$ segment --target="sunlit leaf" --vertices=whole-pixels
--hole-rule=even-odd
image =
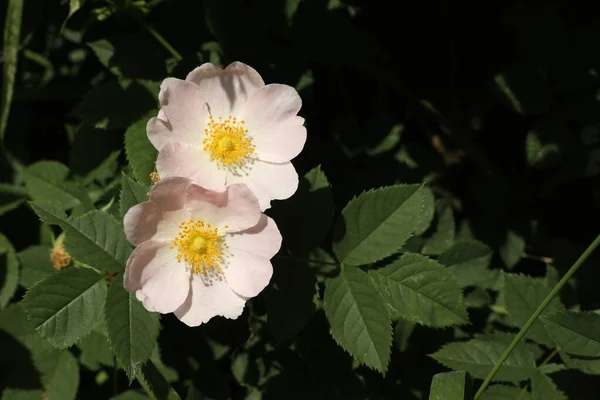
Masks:
[[[373,279],[384,298],[394,312],[394,315],[422,324],[437,327],[466,323],[468,319],[461,288],[453,274],[437,262],[420,255],[408,253],[404,255],[399,259],[384,267],[370,272]]]
[[[69,268],[61,272],[50,276],[31,288],[24,297],[22,304],[32,324],[38,332],[55,346],[62,349],[68,347],[90,332],[102,312],[104,299],[107,291],[104,277],[91,269],[85,268]]]
[[[464,342],[455,342],[447,344],[430,356],[445,366],[454,370],[463,370],[469,372],[473,377],[481,379],[485,378],[506,349],[508,345],[502,340],[486,340],[481,338],[477,338]],[[525,343],[520,343],[513,351],[499,370],[494,379],[496,381],[511,381],[518,382],[530,378],[536,371],[535,363],[533,355]]]
[[[125,291],[121,278],[117,278],[112,283],[106,299],[105,311],[107,332],[112,347],[120,364],[132,380],[139,371],[142,364],[149,359],[155,346],[159,331],[159,314],[147,311],[133,293]]]
[[[391,322],[385,307],[385,303],[368,275],[359,269],[346,266],[341,272],[339,276],[327,280],[324,298],[326,315],[331,325],[331,331],[334,338],[341,346],[360,362],[381,372],[386,372],[389,361],[392,335]]]
[[[366,192],[350,201],[343,211],[341,216],[335,224],[333,249],[340,262],[346,265],[361,265],[374,262],[390,255],[399,250],[408,238],[422,225],[429,213],[426,209],[426,197],[430,194],[428,189],[419,184],[391,186]]]

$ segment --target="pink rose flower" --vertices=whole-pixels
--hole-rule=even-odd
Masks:
[[[125,232],[130,242],[136,246],[127,263],[124,275],[124,287],[135,294],[149,312],[172,313],[189,326],[197,326],[218,315],[233,319],[241,315],[246,301],[260,293],[270,281],[272,274],[272,266],[270,260],[280,249],[282,239],[274,220],[261,213],[257,197],[243,184],[235,184],[220,192],[209,191],[193,183],[185,177],[162,178],[152,189],[148,201],[132,207],[124,217]]]
[[[223,70],[209,63],[205,63],[188,74],[185,80],[168,78],[163,81],[159,97],[161,109],[157,117],[151,119],[147,125],[148,138],[159,151],[157,171],[161,178],[177,176],[188,177],[198,184],[211,190],[220,190],[231,184],[244,183],[253,191],[259,201],[261,210],[269,208],[271,199],[288,199],[298,188],[298,175],[290,161],[300,153],[306,141],[306,131],[303,118],[297,116],[302,104],[301,99],[294,88],[280,84],[265,85],[260,75],[251,67],[235,61]]]

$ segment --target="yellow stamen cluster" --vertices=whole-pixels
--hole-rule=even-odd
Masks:
[[[153,185],[156,185],[160,179],[160,177],[158,173],[156,172],[151,172],[149,175],[150,178]]]
[[[160,178],[159,174],[156,172],[151,172],[149,175],[152,185],[156,185],[159,182]],[[149,195],[150,197],[150,193],[149,191],[146,193],[148,197]]]
[[[69,265],[71,261],[71,256],[65,251],[62,241],[58,243],[52,248],[50,257],[52,261],[54,269],[59,270],[64,268]]]
[[[223,237],[219,232],[219,228],[213,226],[209,223],[199,220],[190,219],[190,220],[183,222],[179,225],[180,231],[170,247],[172,249],[178,248],[177,262],[185,262],[194,274],[200,274],[207,278],[222,274],[222,269],[225,259],[225,251],[227,247]]]
[[[224,120],[220,116],[217,121],[210,115],[205,133],[205,137],[203,141],[205,151],[209,152],[211,160],[217,162],[226,168],[235,169],[243,167],[245,163],[255,152],[255,148],[250,137],[248,135],[248,129],[245,128],[244,121],[230,115]]]

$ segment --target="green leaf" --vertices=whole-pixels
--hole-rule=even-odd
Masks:
[[[385,300],[394,311],[394,315],[428,326],[441,327],[467,323],[468,319],[461,288],[453,274],[435,261],[423,256],[416,254],[407,253],[387,266],[370,272],[375,283]]]
[[[326,279],[325,285],[324,302],[325,312],[330,323],[332,335],[339,345],[360,362],[383,373],[387,370],[389,360],[392,335],[391,328],[391,322],[385,307],[385,303],[374,284],[366,273],[357,268],[345,267],[337,278]]]
[[[147,192],[148,194],[148,187],[135,181],[126,175],[124,173],[122,176],[122,181],[120,199],[120,212],[122,217],[124,217],[128,210],[135,205],[147,201],[148,199]]]
[[[0,333],[8,333],[14,340],[7,343],[2,340],[3,357],[0,357],[0,368],[3,372],[1,381],[10,383],[20,387],[39,387],[47,384],[50,380],[61,352],[55,348],[37,332],[33,328],[20,304],[11,304],[0,313]]]
[[[77,391],[79,384],[79,367],[76,359],[70,351],[62,351],[57,361],[53,372],[46,386],[47,388],[47,399],[50,400],[55,399],[74,400],[76,397]]]
[[[12,245],[6,237],[0,233],[0,310],[5,308],[15,293],[18,286],[19,278],[19,267],[15,251]]]
[[[98,129],[109,130],[124,129],[157,107],[157,99],[146,81],[142,81],[120,80],[122,81],[109,80],[94,86],[88,91],[82,100],[72,111],[71,115]]]
[[[74,182],[68,182],[66,179],[69,173],[69,169],[63,164],[53,161],[40,161],[29,166],[23,170],[26,188],[29,194],[33,200],[46,201],[55,203],[63,209],[69,209],[81,204],[88,210],[92,209],[91,201],[86,193]]]
[[[53,267],[51,259],[51,246],[31,246],[17,254],[21,266],[20,282],[23,287],[28,288],[52,274],[56,272],[56,271]]]
[[[149,359],[156,344],[160,326],[159,321],[159,314],[148,312],[136,298],[135,293],[129,293],[123,288],[122,278],[118,277],[112,283],[106,299],[105,314],[108,337],[115,354],[120,364],[132,380],[139,371],[142,364]]]
[[[472,383],[471,378],[467,372],[461,371],[455,372],[439,373],[433,376],[431,387],[429,400],[468,400],[472,399]]]
[[[567,397],[559,390],[557,388],[551,378],[541,372],[537,372],[532,379],[532,390],[531,392],[533,400],[567,400]]]
[[[147,400],[150,398],[143,394],[133,390],[129,390],[127,391],[122,393],[117,396],[111,398],[110,400]]]
[[[85,0],[70,0],[69,3],[69,11],[67,16],[64,20],[61,26],[60,33],[62,33],[68,21],[74,13],[80,9],[82,5]]]
[[[527,133],[525,143],[525,152],[528,165],[535,168],[543,168],[551,166],[557,162],[561,157],[562,155],[559,143],[554,142],[544,143],[541,134],[544,132],[538,132],[534,130]]]
[[[511,319],[517,326],[522,327],[543,301],[552,289],[546,285],[545,279],[505,273],[502,279],[502,295],[508,312]],[[552,347],[554,343],[546,331],[542,322],[538,319],[529,330],[525,336],[541,344]],[[555,298],[546,309],[542,315],[562,309],[562,306],[559,299]]]
[[[125,35],[108,38],[89,43],[88,44],[102,65],[111,71],[111,73],[118,77],[152,80],[162,80],[167,74],[166,68],[163,56],[160,48],[145,35]]]
[[[283,247],[295,254],[304,254],[320,244],[331,228],[334,208],[332,191],[329,183],[321,167],[317,166],[308,172],[301,180],[297,192],[289,199],[283,202],[275,202],[269,214],[277,221],[281,221],[278,225],[283,237]]]
[[[97,180],[101,180],[110,177],[114,176],[115,172],[118,167],[118,158],[121,152],[120,149],[112,152],[96,167],[88,173],[85,177],[83,181],[83,185],[88,185]]]
[[[43,398],[43,392],[40,390],[29,390],[6,388],[2,393],[1,400],[39,400]]]
[[[406,241],[423,223],[427,216],[426,201],[428,190],[421,185],[413,184],[411,185],[397,185],[369,191],[364,193],[350,201],[335,224],[333,249],[339,261],[345,265],[361,265],[375,262],[392,254],[399,250]]]
[[[114,272],[121,272],[131,251],[131,247],[125,236],[122,226],[108,213],[100,211],[93,211],[82,216],[67,218],[65,213],[52,204],[41,202],[31,202],[30,204],[43,222],[52,225],[59,225],[66,233],[66,238],[64,243],[66,251],[76,259],[100,270]]]
[[[455,224],[452,206],[447,202],[442,202],[438,204],[437,211],[437,223],[435,231],[432,234],[425,242],[422,249],[422,254],[434,255],[438,255],[449,249],[455,241]]]
[[[101,314],[107,290],[104,277],[93,270],[86,268],[69,268],[43,280],[29,290],[21,303],[35,329],[55,346],[62,349],[70,346],[89,333]]]
[[[148,139],[146,132],[146,126],[149,119],[157,115],[157,111],[154,110],[149,112],[136,122],[131,125],[127,130],[125,134],[125,148],[128,160],[136,179],[144,184],[151,185],[149,174],[154,171],[157,157],[157,151]]]
[[[438,261],[442,264],[447,266],[457,277],[462,287],[473,286],[479,286],[485,288],[493,288],[495,280],[496,272],[488,269],[492,255],[492,250],[486,245],[480,242],[473,240],[464,240],[456,243],[438,257]]]
[[[480,400],[530,400],[532,399],[530,395],[527,391],[520,388],[511,386],[503,385],[493,385],[488,388],[483,394],[480,398]]]
[[[501,257],[508,269],[512,269],[520,260],[525,249],[526,244],[524,238],[513,231],[508,229],[505,241],[500,247],[499,250],[500,257]]]
[[[507,345],[504,340],[492,338],[491,340],[481,337],[464,342],[455,342],[447,344],[430,356],[447,367],[454,370],[463,370],[469,372],[473,377],[481,379],[485,378],[506,349]],[[496,381],[509,381],[518,382],[530,378],[536,371],[535,363],[533,355],[525,343],[520,343],[507,359],[499,370],[494,379]]]
[[[581,370],[586,373],[596,374],[600,374],[600,315],[592,312],[581,312],[564,311],[557,313],[543,316],[542,320],[546,327],[548,333],[556,345],[562,350],[561,357],[565,354],[568,358],[565,363]]]
[[[434,218],[435,214],[435,198],[432,191],[426,187],[421,188],[423,199],[423,207],[416,224],[414,235],[421,235],[425,233],[429,228]]]
[[[4,29],[3,42],[3,61],[2,90],[0,104],[0,147],[3,141],[10,111],[10,107],[12,102],[14,87],[17,65],[21,26],[24,0],[8,0],[7,5]]]
[[[152,361],[149,361],[143,365],[140,372],[136,377],[138,381],[152,400],[181,400],[180,396],[177,393],[169,384],[165,378],[156,367]]]
[[[77,345],[81,351],[80,358],[80,363],[84,366],[92,371],[96,371],[103,365],[112,367],[114,362],[113,359],[113,352],[110,346],[107,335],[95,330],[92,330],[89,335],[83,338]],[[104,321],[99,321],[103,324],[104,324]]]

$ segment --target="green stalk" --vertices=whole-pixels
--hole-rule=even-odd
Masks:
[[[577,271],[600,243],[600,234],[596,238],[582,254],[576,262],[571,267],[563,277],[556,285],[525,324],[494,366],[490,373],[486,377],[481,386],[478,390],[474,397],[474,400],[478,400],[503,364],[512,352],[541,314],[562,288]]]

